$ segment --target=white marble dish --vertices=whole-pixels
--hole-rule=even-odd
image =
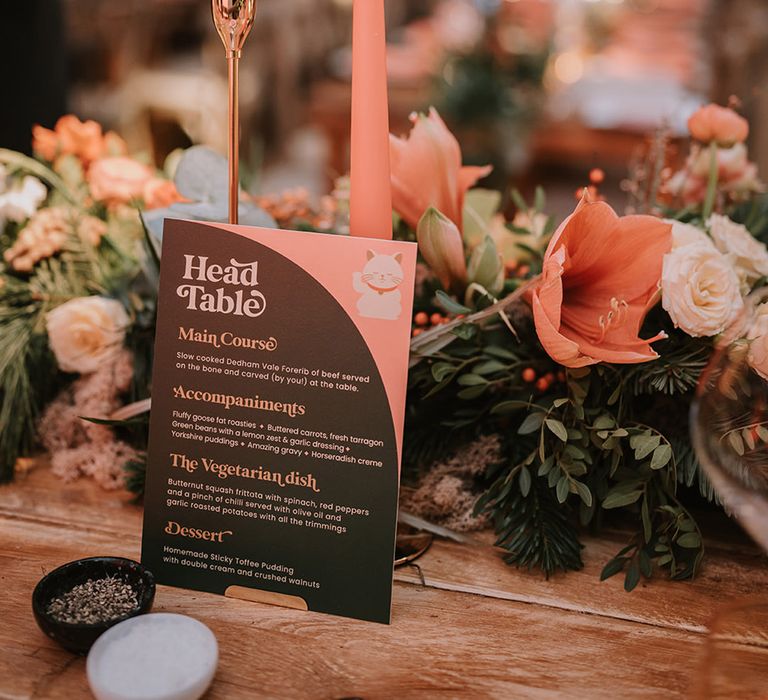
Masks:
[[[89,653],[86,666],[89,685],[97,700],[198,700],[211,684],[218,664],[218,645],[215,636],[206,625],[188,616],[168,613],[155,613],[132,618],[111,628],[98,639]]]

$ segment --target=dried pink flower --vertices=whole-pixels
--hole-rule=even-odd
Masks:
[[[53,472],[64,480],[69,481],[85,476],[92,478],[105,489],[120,489],[123,484],[123,465],[138,455],[131,446],[116,439],[113,430],[109,427],[84,421],[81,416],[101,418],[108,416],[120,405],[119,395],[128,389],[133,373],[133,359],[130,351],[124,350],[115,357],[113,362],[90,374],[82,376],[66,389],[48,406],[39,423],[38,433],[43,445],[51,454]]]

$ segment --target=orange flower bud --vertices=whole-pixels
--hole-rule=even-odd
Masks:
[[[455,224],[435,208],[430,207],[418,223],[417,233],[419,250],[429,266],[441,282],[444,288],[448,290],[456,286],[462,287],[466,282],[467,270],[462,236]]]
[[[714,104],[709,104],[696,111],[688,120],[688,128],[693,138],[704,143],[715,141],[721,146],[726,147],[745,141],[749,133],[749,125],[747,121],[731,109]]]

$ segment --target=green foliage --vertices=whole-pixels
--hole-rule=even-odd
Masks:
[[[124,465],[125,477],[125,486],[127,490],[138,498],[143,497],[145,490],[147,462],[146,453],[142,453],[135,459],[130,461]]]
[[[509,564],[541,568],[545,575],[581,567],[579,528],[598,528],[617,512],[632,528],[629,543],[606,567],[605,577],[624,571],[628,591],[658,570],[676,579],[694,576],[703,555],[703,544],[696,523],[677,497],[677,487],[698,485],[702,494],[712,499],[711,487],[701,473],[687,439],[687,414],[695,385],[712,348],[671,328],[666,355],[652,364],[619,366],[603,365],[569,371],[554,364],[538,345],[527,317],[517,315],[515,327],[520,343],[498,318],[475,325],[475,334],[442,347],[411,371],[410,416],[430,417],[432,443],[446,450],[460,432],[465,441],[483,430],[504,435],[505,461],[486,476],[489,484],[476,509],[490,516]],[[539,387],[523,378],[525,371],[556,378]],[[429,454],[422,454],[422,469],[428,465]],[[413,424],[409,418],[407,435],[412,435]],[[423,435],[412,439],[422,445]]]
[[[729,215],[732,220],[745,226],[756,238],[764,243],[768,243],[768,194],[763,194],[737,206]]]
[[[68,379],[59,372],[49,348],[45,326],[45,315],[52,309],[74,298],[92,294],[123,296],[129,309],[127,286],[138,270],[135,260],[109,235],[103,237],[98,250],[72,235],[59,255],[39,262],[30,274],[21,274],[0,266],[0,385],[0,482],[13,479],[14,466],[17,458],[33,449],[35,442],[35,425],[41,410]],[[3,246],[11,245],[17,231],[12,231],[6,229]]]
[[[547,577],[559,570],[564,571],[581,569],[583,565],[578,533],[572,522],[568,512],[552,494],[543,479],[533,476],[528,466],[522,465],[499,478],[483,496],[478,504],[477,512],[490,512],[497,537],[495,545],[507,550],[504,560],[519,567],[540,568]]]

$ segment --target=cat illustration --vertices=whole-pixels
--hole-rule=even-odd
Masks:
[[[400,286],[404,278],[402,266],[402,254],[388,255],[378,254],[371,250],[366,253],[368,261],[362,272],[353,272],[353,283],[355,291],[362,294],[357,303],[357,309],[361,316],[380,319],[395,320],[399,318],[402,311]]]

